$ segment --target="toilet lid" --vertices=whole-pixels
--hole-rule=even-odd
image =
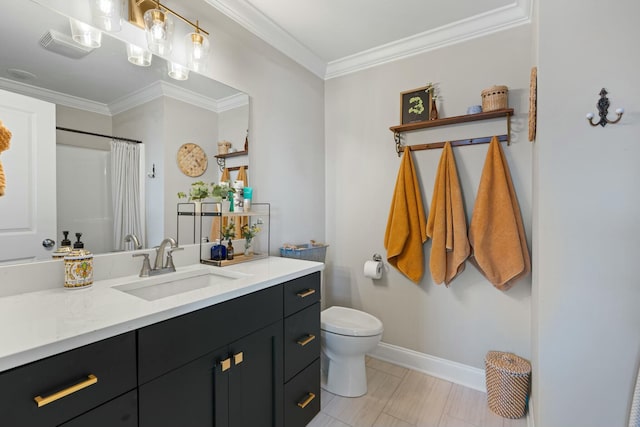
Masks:
[[[382,322],[377,318],[367,313],[357,310],[349,308],[337,306],[333,306],[321,312],[321,329],[325,331],[348,336],[373,336],[381,334],[383,330]]]

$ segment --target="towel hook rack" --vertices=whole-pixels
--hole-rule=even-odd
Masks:
[[[588,113],[586,117],[590,124],[594,127],[599,125],[604,127],[608,124],[615,124],[619,122],[624,112],[624,108],[619,108],[615,110],[617,117],[615,120],[609,120],[607,117],[610,104],[608,97],[606,96],[608,93],[605,88],[602,88],[599,94],[600,98],[597,103],[598,112],[600,119],[596,124],[591,120],[595,117],[593,113]]]

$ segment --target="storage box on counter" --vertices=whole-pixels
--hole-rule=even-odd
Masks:
[[[285,257],[320,262],[325,262],[326,250],[329,245],[311,243],[313,244],[298,244],[294,245],[286,244],[280,248],[280,253],[281,257]]]

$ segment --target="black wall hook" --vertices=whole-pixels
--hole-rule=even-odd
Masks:
[[[610,104],[608,97],[606,96],[608,93],[605,88],[602,88],[600,92],[600,98],[598,101],[597,106],[599,113],[600,120],[596,123],[593,122],[594,113],[588,113],[586,117],[589,122],[592,126],[597,126],[599,125],[603,127],[607,124],[614,124],[619,122],[624,112],[624,108],[619,108],[615,110],[617,117],[615,120],[609,120],[607,117]]]

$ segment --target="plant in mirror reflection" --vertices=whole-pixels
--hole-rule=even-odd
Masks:
[[[226,183],[216,184],[212,183],[208,184],[202,181],[197,181],[192,183],[188,195],[184,192],[178,192],[177,195],[179,199],[183,199],[188,198],[188,201],[201,201],[208,198],[221,199],[227,199],[229,192],[233,193],[236,191]]]

